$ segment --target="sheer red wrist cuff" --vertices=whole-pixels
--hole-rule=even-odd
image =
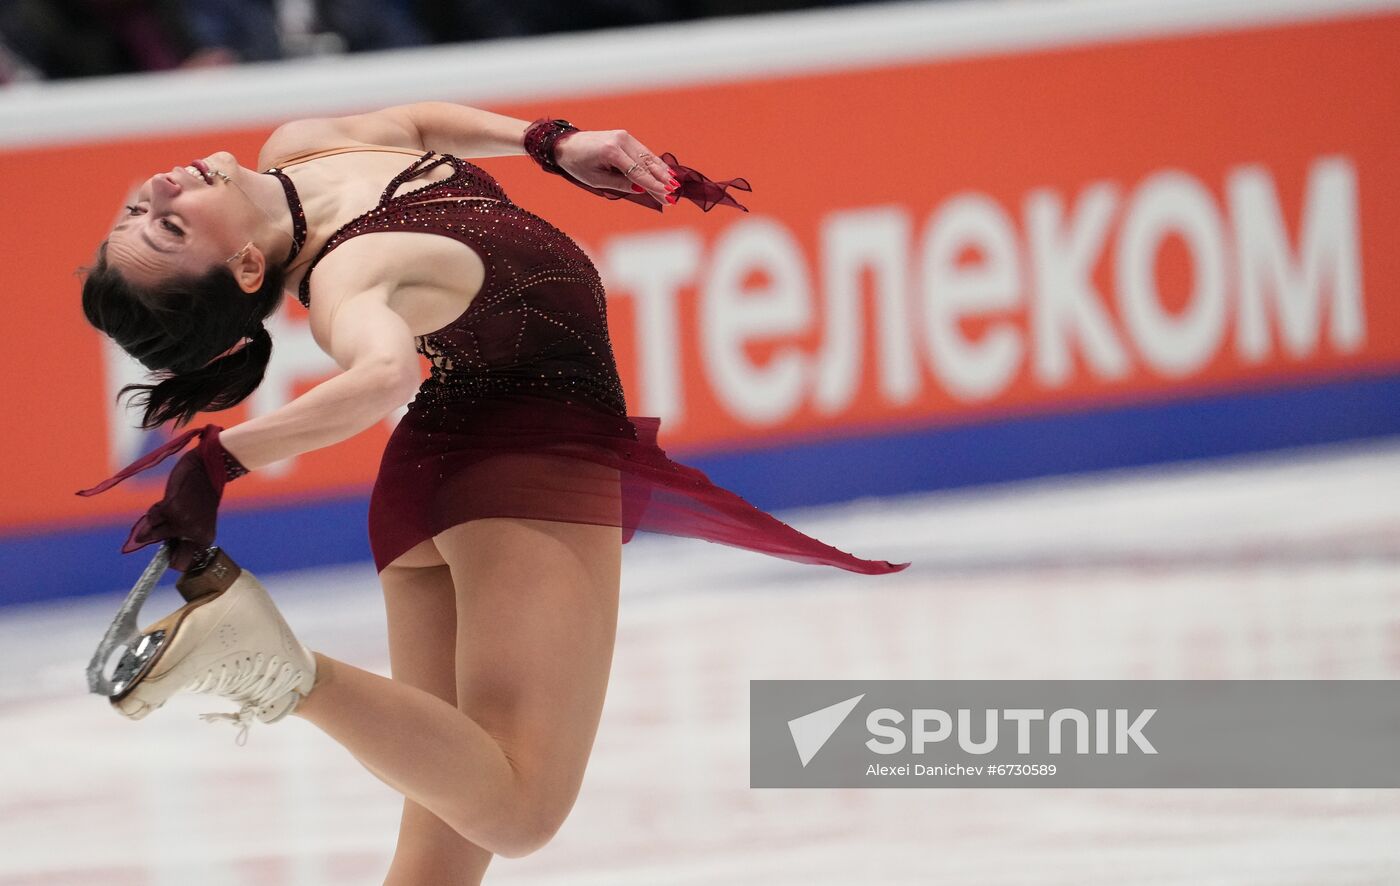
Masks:
[[[651,195],[644,193],[626,193],[591,186],[575,178],[557,164],[554,157],[555,146],[562,137],[579,130],[567,121],[541,117],[526,129],[523,141],[526,152],[547,172],[561,176],[576,186],[597,195],[613,200],[624,199],[660,212],[663,208]],[[671,195],[690,200],[707,212],[715,205],[729,205],[747,213],[748,209],[727,193],[730,188],[752,192],[750,184],[742,177],[719,181],[712,180],[697,170],[680,164],[674,154],[667,152],[658,157],[671,169],[678,185]]]
[[[78,491],[77,495],[90,496],[101,493],[130,477],[154,466],[170,456],[184,449],[187,443],[196,436],[200,438],[199,449],[207,472],[217,491],[221,491],[226,482],[248,473],[249,469],[244,466],[218,442],[221,426],[210,424],[203,427],[189,430],[169,440],[157,448],[139,458],[113,476],[90,488]]]

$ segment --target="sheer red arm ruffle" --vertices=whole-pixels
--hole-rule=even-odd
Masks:
[[[720,181],[713,181],[699,171],[681,164],[672,152],[664,152],[658,157],[672,169],[679,186],[671,193],[675,196],[690,200],[707,212],[716,205],[728,205],[748,213],[748,209],[726,192],[731,188],[751,192],[752,188],[746,179],[741,177]],[[663,208],[651,195],[644,193],[627,193],[590,186],[578,180],[561,168],[557,173],[578,187],[611,200],[624,199],[660,212]]]
[[[77,495],[90,496],[103,492],[135,474],[150,468],[183,449],[192,438],[199,437],[199,446],[184,455],[170,472],[162,500],[152,505],[134,525],[121,549],[122,553],[129,553],[156,542],[171,540],[175,542],[170,564],[184,572],[202,552],[214,543],[217,525],[217,512],[225,484],[249,471],[219,443],[220,426],[210,424],[176,436],[96,486],[78,491]]]

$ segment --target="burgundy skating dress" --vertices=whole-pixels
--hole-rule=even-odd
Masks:
[[[378,205],[335,232],[313,259],[300,286],[299,300],[309,308],[309,279],[318,262],[339,245],[356,236],[384,231],[432,232],[453,238],[476,250],[486,265],[482,288],[458,320],[415,341],[432,368],[388,441],[371,495],[368,536],[378,570],[420,542],[459,523],[485,517],[518,517],[620,526],[624,544],[638,530],[702,539],[805,563],[831,565],[863,574],[893,573],[910,565],[858,558],[805,535],[711,481],[702,472],[669,459],[657,443],[659,418],[629,416],[607,326],[605,291],[597,271],[579,245],[550,223],[513,203],[487,171],[459,158],[427,151],[388,184]],[[455,169],[451,177],[413,189],[401,187],[442,163]],[[292,181],[276,169],[295,217],[304,217]]]

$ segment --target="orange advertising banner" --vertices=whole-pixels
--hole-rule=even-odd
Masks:
[[[608,283],[610,325],[631,414],[663,417],[661,443],[673,454],[768,447],[782,441],[870,435],[947,423],[1400,370],[1400,114],[1400,13],[1342,19],[996,54],[486,106],[526,120],[549,114],[595,129],[621,128],[716,179],[745,176],[754,191],[735,194],[751,212],[678,205],[660,213],[593,197],[515,157],[478,160],[518,203],[550,219],[586,246]],[[6,384],[0,533],[133,518],[152,502],[152,483],[128,482],[95,499],[74,496],[151,446],[112,401],[118,387],[141,377],[82,318],[76,269],[88,262],[133,181],[222,148],[250,163],[269,128],[259,128],[0,150],[5,209],[0,221],[8,309],[0,365]],[[343,444],[301,456],[228,487],[231,508],[368,490],[392,421]],[[301,306],[288,299],[273,331],[276,362],[255,398],[208,419],[227,426],[286,401],[328,377],[334,366],[313,351]]]

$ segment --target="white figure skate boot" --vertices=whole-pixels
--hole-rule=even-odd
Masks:
[[[296,639],[262,584],[250,573],[237,566],[221,549],[213,549],[213,558],[182,576],[175,586],[188,603],[148,628],[117,669],[115,689],[109,700],[120,713],[132,719],[143,718],[181,690],[216,694],[240,703],[239,713],[212,713],[200,715],[210,723],[223,718],[241,726],[235,742],[244,745],[252,718],[271,724],[289,715],[315,684],[316,664],[313,654]]]

